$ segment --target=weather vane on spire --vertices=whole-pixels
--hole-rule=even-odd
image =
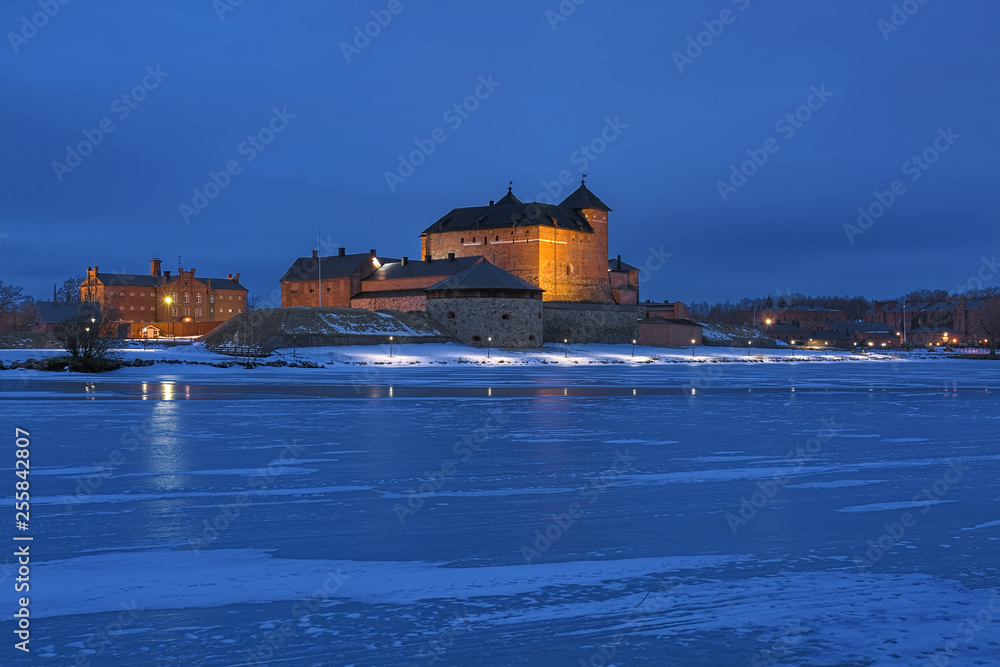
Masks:
[[[582,173],[581,186],[585,185],[585,179],[587,176],[587,174],[585,172],[583,175]]]
[[[509,184],[508,193],[512,194],[512,187],[513,181],[511,180],[510,179]]]

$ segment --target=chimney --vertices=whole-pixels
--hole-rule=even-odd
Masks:
[[[619,272],[622,268],[621,263],[621,258],[620,254],[618,255],[617,256],[617,263],[616,268]]]
[[[494,200],[490,200],[489,202],[489,206],[494,206]]]
[[[240,278],[240,273],[236,273],[234,274],[233,275],[233,279],[234,281],[239,282]]]
[[[317,259],[318,257],[318,250],[313,250],[311,255],[313,259]]]
[[[405,267],[408,263],[408,257],[406,256],[402,256],[404,257],[401,257],[400,264]]]
[[[448,261],[454,261],[455,259],[455,253],[453,252],[449,252],[447,256],[448,257]]]
[[[233,279],[233,275],[230,273],[231,274],[227,274],[227,279],[231,280]]]
[[[170,277],[170,273],[172,273],[168,270],[167,270],[163,272],[164,278],[164,282],[166,282]]]
[[[57,288],[55,284],[53,286],[53,304],[54,304],[58,303],[57,292]]]
[[[375,256],[377,255],[376,251],[377,250],[373,248],[369,250],[370,254],[370,255]]]
[[[161,275],[161,260],[157,258],[151,259],[150,274],[151,276],[158,277]]]
[[[342,247],[338,248],[338,256],[343,257],[345,256],[346,252],[346,248]]]

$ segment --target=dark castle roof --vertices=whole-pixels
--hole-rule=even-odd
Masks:
[[[170,285],[181,278],[177,275],[171,275],[170,277],[145,274],[97,273],[97,278],[102,285],[109,286],[152,287],[164,287]],[[211,289],[248,291],[237,281],[230,278],[207,278],[196,276],[195,281],[202,283]]]
[[[386,263],[364,281],[370,281],[447,276],[453,276],[480,262],[486,261],[480,256],[468,256],[449,259],[435,259],[429,262],[408,260],[406,264],[399,262]]]
[[[579,188],[567,197],[560,205],[560,206],[576,210],[587,209],[595,209],[607,212],[612,210],[606,205],[586,187],[582,179],[581,184]]]
[[[592,233],[593,229],[582,213],[583,209],[611,210],[581,182],[581,186],[558,205],[535,202],[524,203],[514,196],[510,187],[505,196],[493,205],[473,207],[455,208],[424,230],[424,234],[455,231],[472,231],[534,225],[541,225]]]
[[[281,282],[314,281],[318,280],[321,271],[323,279],[332,279],[349,277],[373,256],[370,252],[321,257],[318,262],[316,257],[301,257],[297,259],[281,278]]]
[[[443,290],[518,290],[539,292],[544,290],[484,260],[467,269],[428,287],[426,291]]]

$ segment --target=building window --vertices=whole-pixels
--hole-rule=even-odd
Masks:
[[[201,304],[202,302],[202,296],[200,293],[195,295],[195,303],[197,304]]]
[[[140,297],[144,297],[145,296],[144,292],[140,292]]]
[[[210,303],[214,304],[215,302],[215,295],[210,295],[209,300]]]
[[[448,319],[454,319],[456,315],[454,311],[448,311],[445,316]]]
[[[464,242],[464,237],[461,237],[459,242],[464,244],[465,240]]]
[[[140,309],[142,311],[144,311],[145,310],[145,306],[141,306]]]
[[[242,296],[240,295],[239,294],[236,298],[237,301],[241,301],[242,300]],[[326,290],[328,291],[331,289],[329,288]]]
[[[536,338],[534,334],[530,334],[528,338],[529,341],[535,341],[536,339]]]
[[[177,316],[178,314],[178,308],[176,307],[172,307],[170,310],[171,317],[172,316]]]
[[[135,297],[135,293],[134,292],[130,292],[129,296]]]
[[[189,307],[185,307],[183,313],[184,311],[184,316],[186,317],[190,316],[190,309]]]
[[[190,303],[190,294],[188,293],[184,293],[183,296],[183,303],[187,304]]]
[[[201,308],[196,308],[195,311],[195,316],[197,317],[201,317],[203,313]]]
[[[470,339],[474,342],[479,342],[482,340],[480,335],[473,335]]]
[[[135,309],[135,307],[134,306],[130,306],[130,310],[134,311]]]
[[[231,313],[233,312],[231,308],[227,310],[229,311],[227,312]]]
[[[509,320],[512,318],[511,317],[510,313],[503,313],[501,319],[504,320]]]

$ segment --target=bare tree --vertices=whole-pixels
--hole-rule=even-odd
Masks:
[[[113,351],[120,343],[118,336],[117,314],[112,307],[94,302],[83,302],[78,305],[76,315],[63,323],[63,329],[55,336],[72,358],[71,366],[76,370],[88,372],[99,372],[112,366],[109,362],[113,356]]]
[[[977,312],[978,317],[977,332],[982,334],[986,340],[989,347],[991,355],[995,355],[998,344],[998,338],[1000,338],[1000,299],[993,299],[982,305]]]
[[[25,297],[22,288],[13,285],[5,284],[0,279],[0,316],[14,311],[16,308]]]
[[[57,296],[59,301],[67,303],[76,303],[80,302],[80,287],[85,281],[85,276],[75,276],[66,279],[58,289]]]

